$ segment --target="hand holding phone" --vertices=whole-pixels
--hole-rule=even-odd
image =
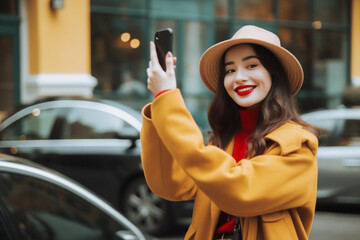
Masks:
[[[156,32],[154,41],[155,43],[158,60],[162,68],[166,71],[166,65],[165,61],[166,55],[169,51],[172,52],[173,50],[173,32],[171,28],[166,28],[168,29],[161,30]]]
[[[174,71],[175,67],[176,57],[172,56],[172,45],[173,47],[172,38],[172,30],[168,28],[164,30],[158,31],[155,34],[155,41],[150,43],[150,59],[149,66],[146,70],[148,78],[147,81],[147,88],[156,96],[160,92],[164,90],[172,89],[176,89],[176,76]],[[171,53],[168,57],[171,63],[166,64],[166,59],[169,52]],[[159,64],[164,71],[159,71]],[[166,69],[166,66],[169,66],[169,69]]]

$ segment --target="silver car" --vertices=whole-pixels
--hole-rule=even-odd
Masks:
[[[147,237],[134,225],[121,214],[104,201],[73,181],[61,175],[56,172],[40,166],[29,161],[5,155],[0,155],[0,235],[2,240],[14,239],[59,240],[77,240],[81,239],[94,240],[119,240],[123,239],[142,240],[149,240],[155,238]]]
[[[346,204],[360,204],[360,108],[354,108],[350,109],[344,108],[316,111],[301,115],[304,120],[316,126],[320,129],[320,133],[318,155],[319,172],[318,191],[317,195],[319,203]]]

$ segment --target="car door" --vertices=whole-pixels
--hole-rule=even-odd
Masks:
[[[340,184],[336,198],[337,201],[343,203],[360,203],[360,119],[356,118],[356,116],[349,114],[344,117],[341,121],[341,126],[339,129],[339,134],[337,146],[334,149],[333,157],[337,156],[338,162],[339,170],[336,176],[337,184]]]
[[[352,119],[351,115],[344,111],[335,117],[329,117],[324,114],[323,118],[313,122],[312,123],[320,128],[321,134],[319,141],[319,147],[317,157],[319,165],[318,198],[320,201],[324,201],[332,203],[360,203],[360,119]],[[327,130],[323,130],[327,127],[328,126]]]
[[[9,171],[0,171],[0,220],[5,218],[6,222],[0,224],[3,229],[3,234],[1,239],[10,239],[63,240],[109,240],[132,239],[144,239],[138,230],[133,231],[134,227],[129,225],[129,222],[104,203],[86,190],[74,184],[59,176],[54,176],[41,170],[35,170],[32,174],[27,173],[23,174],[21,172],[23,167],[27,171],[32,171],[28,166],[17,166]]]
[[[59,130],[56,148],[58,155],[54,160],[53,167],[59,171],[88,187],[112,203],[117,207],[120,200],[118,193],[123,183],[131,176],[139,175],[142,171],[140,158],[139,131],[131,125],[120,116],[105,110],[99,104],[86,103],[86,105],[79,105],[68,109],[61,128],[57,129]]]
[[[323,200],[328,198],[332,196],[335,190],[339,188],[336,180],[336,176],[338,176],[338,172],[339,166],[337,157],[332,158],[334,150],[336,152],[335,146],[337,141],[336,138],[339,126],[339,121],[335,118],[330,118],[322,116],[317,116],[312,118],[306,119],[307,121],[316,126],[320,130],[319,145],[317,156],[318,166],[318,187],[317,196],[319,200]]]

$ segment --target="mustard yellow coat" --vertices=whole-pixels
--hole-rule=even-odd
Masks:
[[[274,143],[261,155],[248,159],[243,159],[237,164],[232,156],[233,142],[229,144],[225,151],[211,145],[204,146],[202,134],[185,105],[179,90],[171,90],[161,95],[143,109],[143,125],[141,133],[142,155],[142,162],[147,183],[153,192],[163,198],[173,201],[177,201],[195,199],[192,222],[184,239],[207,240],[213,239],[219,215],[221,210],[230,214],[241,217],[243,239],[252,240],[262,239],[273,240],[308,239],[314,215],[316,199],[317,181],[317,166],[316,155],[318,143],[317,139],[314,135],[297,124],[288,122],[265,137]]]

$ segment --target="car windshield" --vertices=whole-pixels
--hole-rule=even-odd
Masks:
[[[48,182],[27,176],[9,173],[0,173],[0,198],[4,203],[20,233],[23,235],[24,239],[43,240],[53,239],[54,240],[69,240],[74,239],[101,240],[116,239],[116,232],[125,228],[120,224],[93,205],[74,194],[58,186]]]

